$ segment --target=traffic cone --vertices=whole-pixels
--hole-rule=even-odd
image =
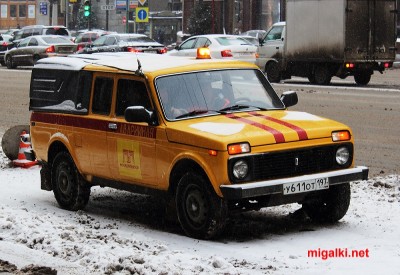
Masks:
[[[14,160],[13,161],[14,166],[22,167],[23,168],[28,168],[38,163],[39,162],[35,159],[33,157],[32,149],[30,141],[30,135],[25,132],[27,131],[22,131],[20,138],[21,138],[20,143],[18,157],[18,159]],[[28,157],[30,159],[27,159],[27,155]]]

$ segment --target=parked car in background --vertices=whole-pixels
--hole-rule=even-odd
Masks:
[[[79,33],[74,40],[74,42],[78,45],[77,49],[78,51],[82,49],[86,46],[91,44],[97,39],[101,36],[109,34],[117,34],[117,32],[113,32],[101,30],[94,30],[90,31],[87,31]]]
[[[4,59],[5,63],[9,69],[14,68],[18,66],[27,66],[34,65],[40,58],[59,56],[64,56],[75,53],[78,46],[68,38],[63,36],[53,35],[38,35],[36,36],[31,36],[24,39],[15,47],[9,50],[5,54]]]
[[[64,26],[55,26],[35,25],[29,25],[31,26],[26,26],[21,29],[22,33],[21,34],[21,38],[25,38],[34,35],[59,35],[64,36],[71,37],[69,30]]]
[[[2,34],[13,36],[21,29],[16,29],[12,28],[14,29],[9,29]]]
[[[87,54],[99,52],[137,52],[150,53],[163,54],[167,52],[167,48],[162,44],[159,43],[147,36],[142,34],[110,34],[101,36],[92,43],[81,49],[76,52],[81,53]]]
[[[0,63],[3,67],[5,65],[4,58],[5,52],[13,47],[13,42],[9,40],[12,40],[13,36],[5,34],[0,34]]]
[[[208,35],[200,35],[191,37],[184,41],[178,46],[173,50],[172,50],[167,53],[168,55],[177,56],[196,57],[198,48],[206,47],[210,49],[211,57],[217,59],[236,59],[253,63],[256,61],[256,57],[257,47],[249,42],[249,41],[239,36],[234,35],[216,34],[212,34]]]
[[[260,39],[258,40],[262,40],[265,36],[267,32],[266,30],[249,30],[240,34],[243,36],[250,36]]]

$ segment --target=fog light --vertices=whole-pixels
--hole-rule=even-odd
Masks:
[[[339,165],[343,165],[347,163],[348,162],[350,157],[350,153],[347,147],[341,147],[337,149],[336,154],[336,161]]]
[[[238,179],[243,179],[247,176],[249,168],[248,167],[248,163],[243,160],[238,160],[233,166],[233,175]]]

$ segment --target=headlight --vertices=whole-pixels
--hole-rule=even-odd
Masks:
[[[348,162],[350,157],[350,153],[347,147],[339,147],[336,152],[336,161],[339,165],[343,165],[347,163]]]
[[[247,176],[249,169],[247,162],[243,160],[238,160],[233,166],[233,175],[238,179],[243,179]]]

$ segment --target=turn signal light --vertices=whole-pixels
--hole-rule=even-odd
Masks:
[[[349,131],[345,130],[347,131],[342,131],[332,132],[332,140],[335,141],[346,141],[351,139],[351,137]]]
[[[138,49],[133,47],[127,47],[127,51],[130,52],[135,53],[140,52],[142,51]]]
[[[241,143],[239,144],[234,144],[228,145],[228,151],[229,155],[234,155],[243,153],[247,153],[250,152],[250,145],[247,143]]]
[[[346,63],[345,66],[346,68],[353,69],[355,66],[355,64],[353,63]]]
[[[224,57],[233,57],[233,55],[231,51],[232,50],[225,50],[221,51],[221,56]]]
[[[55,48],[53,44],[52,46],[48,47],[45,52],[48,53],[55,53]]]

